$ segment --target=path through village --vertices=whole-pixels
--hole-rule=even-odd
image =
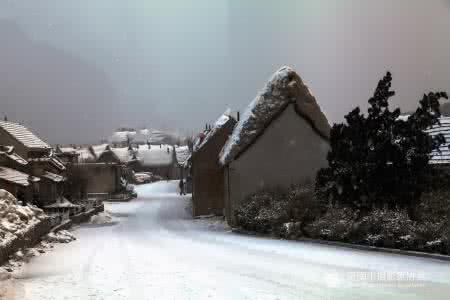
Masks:
[[[93,227],[85,225],[73,231],[78,240],[69,244],[57,245],[54,251],[33,259],[14,279],[15,299],[33,300],[58,299],[385,299],[446,299],[450,293],[450,264],[434,260],[352,250],[300,242],[286,241],[240,235],[231,232],[219,223],[212,225],[204,220],[192,220],[189,216],[189,198],[176,195],[177,182],[161,182],[138,187],[139,198],[129,203],[111,204],[106,206],[121,222],[112,226]]]

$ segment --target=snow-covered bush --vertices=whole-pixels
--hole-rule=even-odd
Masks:
[[[376,246],[392,247],[396,246],[402,248],[406,248],[411,247],[414,240],[414,234],[415,224],[409,217],[407,212],[403,210],[376,209],[372,211],[360,221],[356,225],[353,230],[353,237],[360,237],[361,233],[365,233],[364,241],[357,240],[357,242],[366,242],[371,245]]]
[[[248,198],[236,211],[236,218],[238,226],[247,230],[265,233],[272,233],[286,237],[297,237],[302,235],[302,229],[305,223],[312,221],[319,212],[320,208],[313,195],[313,188],[309,185],[293,186],[286,191],[280,189],[264,190],[257,193]]]
[[[249,197],[239,206],[235,213],[237,225],[246,230],[264,233],[269,233],[278,231],[282,225],[284,223],[289,220],[288,213],[288,203],[286,195],[279,191],[273,190],[264,190]]]
[[[330,206],[324,215],[323,215],[307,226],[305,227],[305,231],[310,237],[315,238],[320,238],[328,240],[341,241],[347,241],[352,231],[354,225],[355,213],[351,209],[347,208],[341,208],[333,206]]]

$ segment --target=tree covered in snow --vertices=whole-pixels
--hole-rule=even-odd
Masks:
[[[429,93],[424,95],[416,111],[407,118],[400,118],[400,108],[389,110],[389,99],[396,94],[391,89],[392,76],[389,72],[379,82],[372,98],[369,99],[369,107],[367,114],[363,114],[358,107],[345,116],[346,123],[335,124],[331,131],[330,142],[331,150],[328,155],[329,167],[319,171],[317,178],[317,190],[325,200],[335,202],[365,211],[375,207],[381,206],[414,208],[422,192],[426,189],[430,171],[428,163],[431,151],[438,149],[441,144],[446,143],[443,135],[429,136],[425,130],[439,123],[440,112],[439,99],[448,97],[445,92]]]

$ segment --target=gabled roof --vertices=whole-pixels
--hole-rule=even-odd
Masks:
[[[208,144],[209,141],[212,140],[215,135],[220,132],[220,130],[226,126],[228,124],[232,123],[231,127],[232,126],[234,126],[236,122],[235,119],[230,116],[230,111],[231,110],[227,109],[224,114],[221,115],[216,121],[210,130],[203,132],[204,136],[202,139],[198,139],[194,145],[194,153],[198,151]]]
[[[90,149],[86,148],[78,148],[80,149],[76,149],[76,153],[79,155],[78,159],[80,163],[82,163],[90,161],[95,161],[96,157],[93,154]]]
[[[290,105],[294,105],[295,110],[299,116],[306,120],[315,132],[324,139],[329,140],[330,126],[326,118],[316,100],[297,73],[291,67],[283,67],[275,73],[263,89],[250,104],[235,128],[231,136],[225,145],[220,155],[219,160],[222,165],[226,165],[236,158],[255,142],[270,124],[274,120]]]
[[[15,139],[26,147],[34,149],[51,149],[50,145],[49,145],[34,134],[30,130],[24,126],[20,124],[6,121],[0,121],[0,127]]]
[[[126,164],[133,160],[133,155],[135,152],[135,150],[131,150],[127,147],[123,147],[119,148],[111,148],[111,150],[120,163],[122,163]]]
[[[90,146],[91,151],[94,156],[98,159],[101,155],[107,148],[110,145],[108,144],[102,144],[98,145],[94,145]]]
[[[31,158],[27,161],[32,162],[43,162],[48,163],[57,168],[58,170],[63,171],[66,169],[66,168],[63,162],[58,158],[54,156],[49,157]]]
[[[66,180],[65,177],[51,172],[46,171],[41,177],[43,177],[56,183],[58,183],[62,182]]]
[[[439,151],[437,150],[432,151],[431,155],[430,164],[450,164],[450,152],[449,148],[450,144],[450,117],[442,117],[438,120],[440,120],[440,125],[436,125],[427,131],[432,137],[438,134],[442,134],[446,139],[446,143],[441,145]]]
[[[16,153],[15,154],[14,147],[12,146],[0,146],[0,156],[6,157],[8,159],[23,166],[27,165],[28,164],[27,160],[26,160]]]
[[[27,174],[10,168],[4,167],[0,167],[0,179],[19,185],[25,187],[29,186],[29,179],[30,179],[34,182],[40,181],[38,180],[40,179],[31,176],[31,177]]]
[[[127,161],[122,161],[121,157],[120,157],[116,154],[121,152],[121,151],[117,149],[123,149],[121,148],[111,148],[108,146],[105,151],[104,151],[99,155],[97,160],[100,161],[112,161],[118,163],[124,163]],[[128,148],[124,148],[127,149],[128,151]]]

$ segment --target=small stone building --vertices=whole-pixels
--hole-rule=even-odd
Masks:
[[[290,185],[314,182],[318,170],[327,165],[326,157],[329,150],[329,138],[330,126],[311,92],[294,70],[288,67],[284,67],[275,73],[266,86],[249,105],[220,154],[220,163],[224,168],[224,189],[226,208],[226,216],[229,223],[234,225],[234,214],[237,207],[249,196],[262,189],[269,188],[282,188],[287,189]]]
[[[200,135],[194,146],[194,150],[190,159],[191,164],[192,182],[192,186],[193,215],[195,216],[212,214],[223,215],[224,211],[224,197],[223,193],[224,187],[224,172],[218,161],[218,156],[222,148],[232,132],[237,121],[228,114],[223,114],[216,122],[213,127]]]
[[[115,163],[83,163],[75,165],[74,168],[78,168],[79,172],[86,180],[87,184],[86,189],[86,193],[95,194],[108,194],[112,195],[121,192],[124,188],[122,177],[123,179],[124,175],[124,168],[121,164]]]

